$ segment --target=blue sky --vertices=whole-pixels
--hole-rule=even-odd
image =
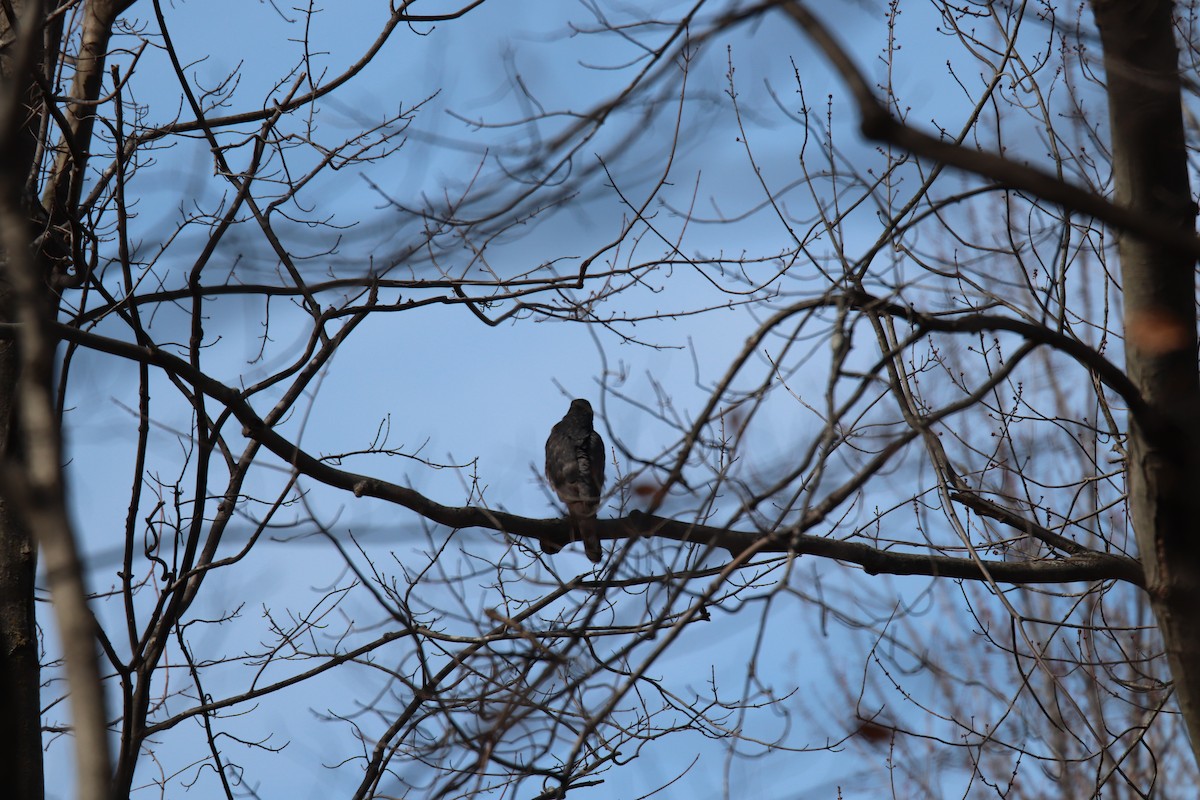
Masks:
[[[544,438],[572,396],[589,397],[602,412],[602,434],[647,457],[671,445],[673,433],[631,404],[600,395],[600,382],[651,406],[661,385],[681,416],[697,414],[714,383],[760,321],[743,308],[621,327],[654,347],[629,343],[600,327],[526,318],[490,329],[459,306],[436,305],[372,319],[356,332],[282,429],[314,454],[361,450],[388,424],[391,444],[440,464],[472,464],[472,469],[430,469],[411,458],[348,459],[346,467],[410,486],[449,506],[480,500],[467,486],[473,473],[489,506],[537,518],[557,513],[540,479]],[[626,81],[636,48],[614,36],[570,35],[569,24],[595,24],[586,4],[489,2],[462,19],[397,33],[378,58],[331,101],[318,105],[317,138],[328,144],[418,103],[404,148],[383,160],[328,173],[300,197],[311,217],[348,225],[336,253],[311,259],[312,270],[354,274],[389,263],[421,222],[395,206],[460,190],[481,167],[485,178],[529,149],[532,138],[518,129],[481,130],[463,119],[503,124],[529,114],[532,103],[513,87],[515,73],[545,110],[585,111]],[[682,141],[668,187],[651,209],[663,233],[674,235],[694,194],[697,218],[741,215],[762,201],[727,93],[730,62],[754,157],[768,185],[776,189],[794,179],[803,132],[788,115],[798,109],[793,69],[802,74],[813,113],[830,115],[842,157],[869,165],[877,153],[855,133],[856,115],[841,85],[790,22],[776,13],[708,44],[692,65]],[[605,783],[580,797],[634,798],[700,760],[664,797],[834,797],[838,786],[878,786],[886,771],[887,748],[855,754],[769,752],[768,757],[727,760],[721,744],[688,734],[651,743],[634,765],[605,773]],[[113,585],[132,460],[136,370],[106,357],[81,357],[73,367],[68,431],[75,512],[95,591]],[[762,680],[786,700],[786,720],[766,710],[745,718],[746,733],[770,739],[786,729],[788,746],[818,748],[856,724],[837,681],[853,686],[874,633],[826,625],[811,603],[783,593],[773,600],[761,660]],[[346,792],[357,780],[356,766],[321,769],[355,754],[343,730],[313,718],[371,700],[379,678],[365,670],[336,671],[319,682],[263,700],[239,725],[242,736],[289,743],[281,754],[240,753],[250,783],[260,797],[327,797]],[[202,619],[242,609],[235,624],[195,630],[194,647],[212,654],[252,647],[270,632],[265,612],[309,607],[351,578],[329,542],[306,527],[279,531],[239,567],[214,578],[190,615]],[[166,7],[167,20],[196,86],[214,86],[236,68],[240,82],[228,110],[262,107],[280,73],[301,57],[298,33],[269,3],[192,1]],[[489,264],[502,275],[558,259],[565,274],[615,233],[628,209],[597,178],[564,210],[489,244]],[[899,17],[896,85],[913,124],[961,124],[961,98],[933,14],[916,5]],[[135,233],[144,253],[163,242],[163,229],[227,192],[200,140],[157,153],[139,193]],[[316,513],[343,542],[353,536],[385,570],[413,562],[446,532],[425,533],[413,513],[301,482]],[[271,305],[273,341],[263,365],[247,365],[258,348],[262,307],[251,301],[223,301],[210,307],[208,368],[229,384],[254,380],[296,354],[295,314],[284,300]],[[760,609],[750,607],[690,630],[654,669],[680,686],[701,690],[712,675],[736,694],[761,623]],[[867,615],[887,617],[889,602],[924,602],[925,579],[880,581],[834,564],[802,558],[791,579],[805,593],[816,583]],[[362,53],[387,13],[384,4],[353,2],[332,6],[312,18],[312,64],[335,75]],[[674,113],[662,112],[634,144],[617,151],[622,125],[602,134],[579,157],[582,166],[602,154],[620,190],[640,200],[661,167]],[[766,212],[727,225],[690,224],[685,249],[771,255],[789,246],[787,231]],[[751,469],[768,470],[804,447],[820,428],[816,417],[784,399],[765,408],[763,432],[750,440]],[[632,314],[686,310],[724,300],[702,277],[682,268],[622,295],[615,309]],[[823,12],[869,75],[882,81],[886,26],[879,3],[829,5]],[[190,413],[164,382],[154,388],[164,413],[153,435],[154,468],[170,483],[187,448]],[[179,114],[179,93],[162,54],[151,47],[142,56],[131,91],[155,124]],[[200,729],[187,722],[163,736],[157,759],[165,774],[183,770],[167,796],[195,777],[202,797],[213,793],[212,776],[191,763],[204,754]],[[249,227],[217,252],[237,279],[253,279],[275,265]],[[788,382],[800,400],[821,407],[828,345],[814,341],[812,360]],[[936,645],[970,637],[932,613],[906,621]],[[361,626],[384,624],[384,613],[360,592],[336,614]],[[848,250],[857,253],[878,235],[865,211],[847,222]],[[333,231],[287,228],[296,250],[328,248]],[[186,239],[168,250],[162,272],[178,279],[194,253]],[[165,309],[155,323],[158,335],[186,342],[185,317]],[[473,530],[457,533],[465,548],[499,555],[496,533]],[[251,480],[252,494],[270,497],[287,477],[284,470],[261,470]],[[245,682],[244,672],[214,670],[209,692],[234,691]],[[589,567],[577,548],[568,548],[553,564],[568,575]],[[813,200],[800,190],[787,195],[789,211],[808,217]],[[68,795],[69,770],[49,771],[50,796]],[[449,272],[468,256],[447,246],[438,256]],[[941,770],[950,791],[963,792],[956,763]],[[539,132],[547,138],[572,119],[551,115]],[[148,8],[138,4],[136,31],[156,28]],[[251,527],[235,525],[225,546],[238,548]],[[481,609],[495,599],[476,586],[469,597]],[[60,740],[50,751],[50,765],[70,756]],[[300,168],[315,156],[300,149],[292,166]],[[635,543],[665,553],[677,544]],[[935,693],[936,686],[915,677],[915,687]],[[601,514],[618,513],[619,494]],[[895,502],[885,489],[873,502]],[[944,585],[938,603],[957,591]],[[116,621],[114,603],[101,618]],[[396,701],[379,702],[385,716]]]

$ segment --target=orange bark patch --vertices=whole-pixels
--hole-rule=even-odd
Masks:
[[[1159,309],[1147,309],[1129,312],[1125,321],[1126,335],[1136,348],[1151,356],[1157,356],[1187,348],[1192,344],[1192,330],[1189,324],[1178,319],[1169,312]]]

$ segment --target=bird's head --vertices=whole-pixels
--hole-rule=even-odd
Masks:
[[[580,398],[572,400],[568,414],[578,419],[585,420],[590,424],[593,418],[593,410],[588,400]]]

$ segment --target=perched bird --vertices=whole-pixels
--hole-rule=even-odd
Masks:
[[[602,555],[600,541],[595,529],[595,519],[604,482],[605,453],[602,438],[593,428],[593,409],[586,399],[574,399],[564,418],[554,425],[545,445],[546,458],[545,472],[551,486],[567,508],[577,540],[582,539],[587,557],[594,563],[600,562]]]

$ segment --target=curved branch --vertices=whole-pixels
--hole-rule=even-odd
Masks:
[[[992,180],[1005,187],[1026,191],[1069,210],[1089,215],[1120,231],[1125,231],[1146,239],[1159,242],[1200,259],[1200,240],[1193,231],[1158,216],[1142,213],[1106,200],[1102,196],[1067,183],[1051,174],[986,151],[965,147],[933,137],[897,121],[874,95],[867,81],[843,47],[813,14],[797,2],[784,2],[782,8],[814,41],[851,90],[861,116],[860,131],[867,139],[889,143],[915,154]]]
[[[1118,579],[1144,587],[1141,565],[1132,558],[1090,551],[1059,560],[1032,562],[985,561],[980,564],[970,559],[884,551],[865,544],[803,534],[805,523],[767,535],[687,523],[635,511],[625,518],[597,521],[597,532],[602,538],[613,539],[654,536],[709,545],[726,550],[735,557],[752,548],[757,552],[792,552],[825,557],[860,565],[870,574],[922,575],[1018,583],[1049,583]],[[57,330],[65,340],[118,356],[149,363],[173,373],[225,405],[243,426],[243,434],[257,441],[303,475],[332,487],[344,489],[359,497],[372,497],[399,504],[434,522],[456,529],[481,528],[563,544],[571,540],[571,525],[568,519],[536,519],[474,506],[455,507],[442,505],[410,488],[333,467],[301,449],[266,424],[241,393],[222,384],[176,356],[154,348],[144,347],[58,325]]]
[[[910,307],[887,301],[859,290],[849,290],[846,294],[848,301],[856,307],[906,320],[923,332],[974,333],[1000,331],[1014,332],[1030,342],[1047,345],[1063,353],[1097,375],[1100,380],[1122,398],[1137,421],[1146,430],[1165,436],[1169,434],[1159,416],[1152,411],[1140,391],[1123,370],[1087,344],[1041,325],[1007,317],[975,313],[958,316],[939,316],[918,311]]]

